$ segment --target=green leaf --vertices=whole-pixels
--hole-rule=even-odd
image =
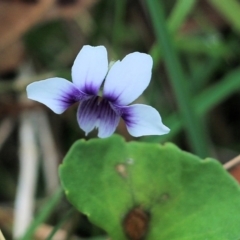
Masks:
[[[78,210],[88,216],[90,221],[105,230],[113,240],[138,239],[154,240],[163,239],[179,240],[188,239],[201,240],[205,239],[212,240],[236,240],[240,238],[240,190],[238,185],[222,167],[218,161],[211,159],[202,160],[196,156],[180,150],[174,145],[170,143],[163,145],[135,142],[125,143],[122,137],[115,135],[106,139],[94,139],[89,141],[79,140],[73,145],[60,168],[60,176],[62,184],[68,199]]]

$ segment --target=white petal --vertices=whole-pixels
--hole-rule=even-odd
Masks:
[[[111,107],[107,100],[101,100],[99,103],[99,98],[97,97],[92,97],[91,99],[81,102],[77,113],[77,118],[80,128],[84,130],[86,135],[95,128],[98,128],[98,135],[100,138],[104,138],[108,137],[113,134],[119,122],[120,118],[120,116],[116,114],[116,113]]]
[[[103,95],[112,102],[117,105],[127,105],[133,101],[138,97],[139,97],[149,84],[151,77],[151,71],[153,62],[151,56],[143,53],[136,52],[127,55],[122,61],[117,61],[110,69],[105,81],[103,91]]]
[[[171,130],[163,124],[160,116],[157,110],[150,106],[139,104],[135,104],[130,106],[124,107],[121,108],[122,112],[122,117],[124,120],[126,124],[128,131],[132,136],[137,137],[143,136],[146,135],[161,135],[166,134]]]
[[[69,106],[78,101],[82,99],[83,96],[81,92],[70,82],[65,79],[61,78],[51,78],[49,79],[40,81],[32,83],[27,86],[27,94],[28,98],[39,102],[44,104],[57,114],[60,114],[64,112]]]
[[[103,46],[94,47],[86,45],[81,50],[77,56],[74,62],[72,69],[72,81],[81,91],[86,93],[90,95],[95,95],[97,94],[104,79],[107,73],[108,69],[108,65],[107,52],[105,47]]]

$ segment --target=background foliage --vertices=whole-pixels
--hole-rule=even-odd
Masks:
[[[237,155],[240,150],[239,138],[240,134],[239,94],[240,80],[239,58],[240,4],[238,0],[208,0],[134,1],[126,0],[118,1],[102,0],[96,1],[32,0],[0,1],[1,24],[0,29],[0,181],[0,227],[7,239],[11,239],[14,215],[13,207],[18,197],[21,176],[20,172],[33,164],[33,168],[27,171],[34,173],[25,181],[33,183],[29,198],[34,205],[32,209],[21,209],[26,212],[30,211],[35,218],[23,239],[32,239],[31,234],[37,239],[52,239],[56,231],[63,236],[56,239],[64,239],[68,233],[70,240],[98,236],[104,233],[89,223],[84,216],[75,212],[65,200],[60,190],[54,193],[52,183],[58,179],[56,168],[74,141],[84,137],[83,132],[78,128],[75,115],[77,106],[74,106],[61,116],[57,116],[41,105],[26,99],[25,86],[30,82],[52,76],[57,76],[71,79],[70,73],[73,60],[83,44],[106,45],[110,60],[121,59],[130,52],[139,51],[151,54],[154,60],[152,80],[149,87],[138,101],[151,105],[159,110],[164,122],[171,130],[170,135],[143,137],[138,141],[161,143],[171,141],[183,149],[203,157],[214,157],[225,163]],[[132,140],[122,123],[116,131],[128,140]],[[29,152],[35,152],[36,161],[25,162],[20,159],[28,159]],[[87,137],[91,138],[97,136],[95,131]],[[51,165],[52,159],[56,159],[55,165]],[[50,164],[46,168],[45,158]],[[233,175],[238,178],[236,170]],[[46,169],[51,169],[49,174]],[[61,228],[62,232],[57,231]]]

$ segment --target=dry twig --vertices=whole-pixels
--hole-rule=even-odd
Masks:
[[[238,155],[238,156],[229,161],[222,166],[227,170],[231,169],[231,168],[235,167],[235,166],[240,164],[240,155]]]

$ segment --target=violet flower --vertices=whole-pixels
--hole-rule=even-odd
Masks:
[[[80,128],[84,130],[86,135],[95,128],[98,128],[98,137],[103,138],[108,137],[114,133],[121,117],[124,120],[128,131],[132,136],[137,137],[145,135],[160,135],[168,133],[169,129],[162,123],[161,118],[157,110],[149,106],[141,104],[128,105],[141,95],[149,84],[151,78],[152,60],[151,56],[147,54],[136,52],[129,54],[121,61],[116,61],[108,71],[108,63],[107,52],[104,46],[99,46],[95,47],[89,46],[84,46],[79,53],[74,62],[72,69],[72,82],[62,78],[52,78],[32,83],[27,86],[27,94],[30,99],[43,103],[56,113],[61,114],[70,106],[76,102],[80,102],[77,112],[77,118]],[[102,97],[98,95],[102,84],[104,83]]]

